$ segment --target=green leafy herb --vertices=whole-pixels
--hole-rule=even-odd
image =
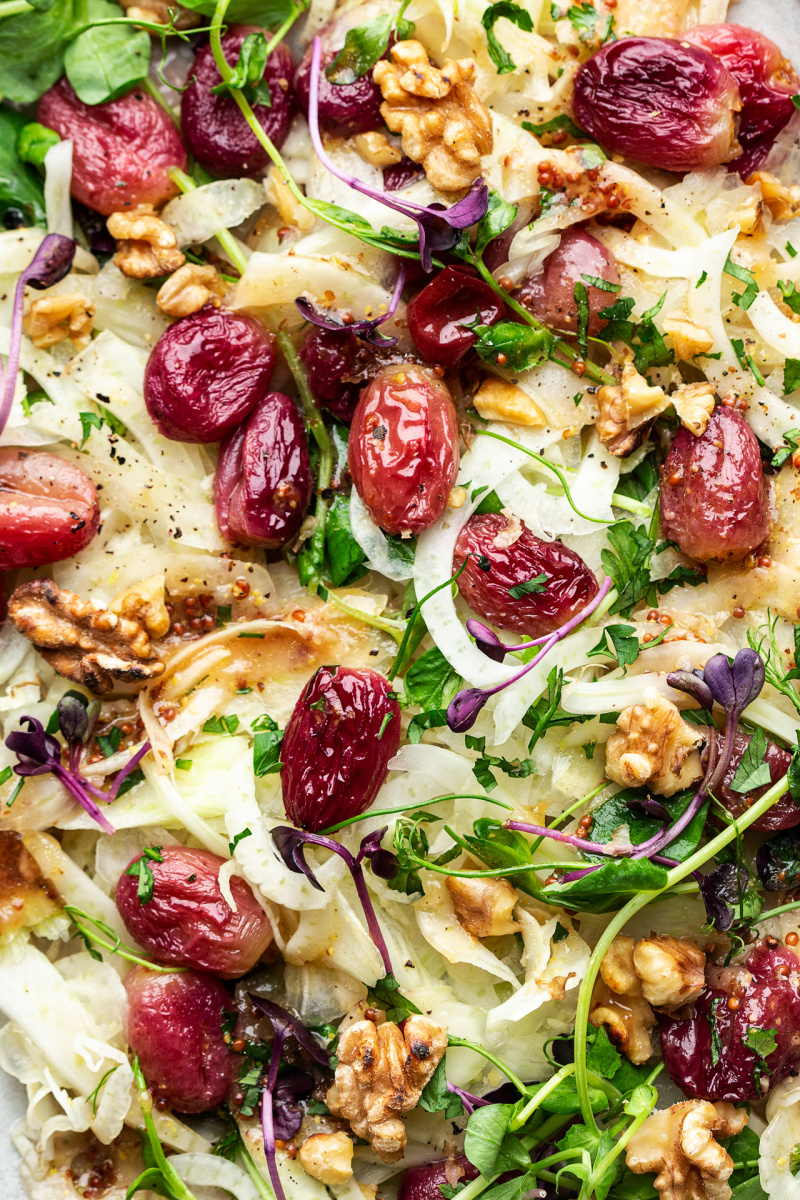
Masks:
[[[774,468],[780,468],[788,458],[797,452],[800,447],[800,428],[791,428],[784,431],[783,436],[784,445],[780,447],[774,452],[771,464]]]
[[[621,908],[628,898],[642,891],[658,891],[666,887],[668,880],[667,870],[645,859],[615,858],[600,865],[596,871],[566,883],[557,882],[544,888],[543,895],[546,903],[574,910],[601,913]]]
[[[596,36],[596,26],[599,14],[592,4],[586,2],[571,6],[564,12],[557,3],[551,3],[551,12],[553,19],[557,20],[566,16],[569,20],[582,42],[593,41]]]
[[[229,848],[231,855],[233,855],[238,844],[244,839],[252,835],[252,831],[248,828],[245,828],[237,833],[229,843]]]
[[[645,600],[651,605],[657,603],[656,589],[650,575],[650,566],[655,544],[645,531],[626,520],[610,526],[607,536],[612,548],[601,551],[601,559],[604,570],[612,579],[619,596],[609,611],[613,614],[620,613],[626,617],[640,601]]]
[[[222,95],[229,94],[231,89],[241,90],[251,106],[262,105],[271,108],[271,97],[268,83],[264,78],[267,60],[268,40],[263,30],[258,30],[247,34],[241,46],[237,62],[229,81],[221,83],[211,88],[213,94]]]
[[[519,599],[531,594],[541,594],[547,592],[547,584],[548,576],[543,572],[529,580],[508,589],[508,594],[514,599]]]
[[[397,29],[397,40],[405,40],[413,34],[414,24],[404,18],[403,14],[410,0],[405,0],[395,18],[386,13],[348,31],[343,48],[326,69],[326,76],[332,84],[347,85],[364,76],[387,51],[392,30]]]
[[[18,153],[17,138],[26,123],[25,116],[0,108],[0,217],[4,217],[11,209],[25,225],[46,225],[46,217],[42,182],[37,174],[28,167]],[[2,37],[3,26],[0,22],[0,41]],[[2,55],[0,51],[0,66],[2,63]]]
[[[384,717],[378,732],[375,739],[379,741],[381,740],[386,729],[389,724],[394,718],[394,713],[387,713]]]
[[[550,331],[508,321],[501,321],[492,326],[477,324],[468,327],[478,336],[474,348],[483,361],[501,365],[512,371],[522,371],[539,364],[549,356],[556,339]]]
[[[497,192],[490,190],[488,200],[487,211],[478,225],[475,247],[476,255],[481,256],[487,245],[509,227],[515,219],[518,210],[517,206],[509,203]]]
[[[742,793],[746,793],[769,784],[771,780],[770,769],[765,759],[767,748],[767,741],[763,730],[758,728],[750,740],[730,785],[733,790]]]
[[[750,1027],[742,1041],[745,1046],[764,1060],[777,1049],[776,1029],[763,1029],[756,1027]]]
[[[516,65],[508,53],[499,42],[494,31],[494,26],[499,19],[504,18],[510,21],[525,32],[533,32],[534,28],[533,19],[527,10],[511,0],[499,0],[488,7],[482,15],[482,23],[486,32],[489,55],[499,75],[511,73],[516,69]]]
[[[622,285],[613,283],[597,276],[582,274],[581,277],[587,286],[591,286],[603,291],[608,292],[615,293],[620,291]]]
[[[407,670],[404,679],[405,692],[408,703],[416,705],[425,710],[446,708],[463,684],[461,678],[437,647],[433,647],[420,656]]]
[[[621,667],[626,667],[635,662],[639,654],[639,641],[634,627],[625,625],[613,625],[604,627],[600,640],[588,653],[588,657],[610,655],[616,658]]]
[[[89,105],[96,105],[119,98],[147,76],[150,63],[151,39],[146,30],[137,30],[131,25],[118,23],[85,29],[68,46],[64,54],[64,68],[69,81],[80,100]],[[107,0],[89,0],[89,20],[97,21],[120,16],[119,9]]]
[[[330,578],[332,585],[337,588],[365,574],[365,569],[362,565],[366,560],[366,555],[352,534],[350,518],[350,497],[337,493],[334,498],[328,513],[325,532]]]
[[[791,243],[787,241],[785,245],[785,249],[790,258],[796,257],[798,252]]]
[[[576,139],[588,137],[585,131],[579,128],[567,114],[562,114],[543,123],[537,124],[526,121],[521,122],[522,128],[540,139],[548,135],[567,135]],[[553,137],[553,141],[558,140]]]
[[[83,437],[79,447],[81,450],[89,438],[93,429],[101,429],[103,425],[107,425],[112,434],[124,437],[128,432],[126,426],[109,410],[101,415],[89,412],[79,412],[78,416],[81,423]]]
[[[784,302],[790,309],[794,313],[800,315],[800,290],[797,289],[793,281],[778,281],[777,286],[781,293]]]
[[[132,1065],[133,1072],[139,1096],[140,1106],[144,1122],[144,1129],[139,1131],[142,1142],[142,1158],[146,1168],[130,1185],[125,1195],[128,1200],[141,1190],[149,1190],[172,1200],[195,1200],[193,1194],[182,1181],[164,1153],[156,1129],[152,1114],[152,1098],[141,1070],[137,1055]]]
[[[592,719],[590,717],[569,713],[560,706],[564,676],[562,668],[555,667],[549,672],[546,690],[528,710],[522,719],[522,724],[533,731],[528,746],[529,753],[551,727],[570,725]]]
[[[175,768],[182,771],[189,771],[192,769],[193,761],[192,759],[180,758],[175,760]]]
[[[206,721],[202,728],[205,733],[216,735],[224,735],[233,736],[239,725],[239,717],[234,714],[213,717]]]
[[[0,786],[4,786],[13,776],[13,770],[11,766],[5,766],[0,772]]]
[[[696,285],[695,284],[695,289],[701,287],[706,280],[708,276],[706,271],[704,269],[700,276]]]
[[[665,341],[654,320],[665,303],[666,291],[654,305],[643,313],[640,322],[630,321],[635,302],[631,297],[620,298],[614,305],[599,311],[599,316],[608,322],[603,332],[603,340],[609,342],[621,340],[635,350],[634,365],[642,375],[650,368],[669,365],[674,359],[673,352],[667,348]]]
[[[763,387],[766,382],[750,353],[745,350],[744,340],[739,338],[731,338],[731,344],[743,369],[749,370],[753,375],[759,387]]]
[[[464,1145],[464,1152],[471,1163],[476,1167],[483,1177],[490,1180],[507,1170],[513,1169],[518,1164],[507,1154],[507,1147],[513,1141],[519,1148],[519,1141],[508,1134],[508,1128],[515,1111],[515,1106],[510,1104],[495,1104],[478,1108],[471,1114],[467,1126]]]
[[[411,1015],[420,1015],[421,1010],[400,992],[400,985],[392,975],[387,975],[376,983],[368,992],[369,1002],[385,1012],[387,1021],[399,1022]]]
[[[643,799],[648,795],[644,789],[624,789],[597,806],[592,812],[591,839],[602,844],[607,844],[624,824],[628,826],[631,843],[638,846],[658,833],[662,826],[661,820],[629,806],[628,802]],[[678,861],[684,861],[697,849],[702,838],[709,807],[707,802],[675,841],[670,846],[669,855]],[[677,820],[684,812],[694,797],[694,791],[686,790],[669,798],[668,805],[671,821]],[[589,855],[590,860],[600,861],[599,856]]]
[[[153,899],[154,876],[150,863],[154,862],[163,863],[160,846],[150,848],[146,846],[139,858],[129,865],[124,874],[138,878],[137,895],[141,904],[145,905]]]
[[[119,728],[113,727],[107,735],[101,735],[97,737],[98,744],[105,758],[109,758],[117,752],[121,743],[122,734]]]
[[[217,618],[216,623],[218,627],[222,627],[231,621],[232,611],[232,605],[219,605],[217,609]]]
[[[24,778],[19,780],[6,803],[6,807],[10,809],[13,805],[18,797],[21,791],[25,781]]]
[[[590,308],[586,286],[581,282],[575,282],[573,291],[577,312],[577,343],[584,358],[588,352],[588,331],[590,315]]]
[[[442,1058],[432,1076],[423,1090],[418,1101],[420,1107],[431,1113],[442,1112],[445,1118],[450,1120],[463,1115],[463,1105],[458,1095],[447,1090],[446,1070],[445,1059]]]
[[[513,778],[524,778],[537,773],[535,765],[531,759],[522,759],[509,760],[485,754],[485,737],[477,737],[466,735],[466,745],[468,749],[477,750],[481,756],[473,765],[473,772],[481,785],[487,791],[491,791],[497,786],[497,782],[492,772],[492,768],[501,770]]]
[[[800,360],[792,358],[785,359],[784,374],[784,394],[789,395],[796,391],[800,385]]]
[[[744,310],[748,309],[759,292],[759,288],[754,276],[748,269],[734,262],[729,255],[723,268],[724,272],[746,285],[743,293],[734,293],[732,297],[733,303]]]
[[[280,759],[280,750],[284,735],[273,718],[265,713],[251,725],[255,735],[254,739],[253,756],[254,774],[259,778],[265,775],[279,772],[283,765]]]
[[[408,741],[412,744],[418,744],[421,740],[423,733],[430,728],[446,726],[447,709],[441,708],[420,713],[414,716],[410,722],[407,731]]]
[[[37,403],[46,402],[53,404],[53,400],[42,389],[37,389],[29,392],[22,398],[22,409],[25,416],[30,417],[32,409]]]

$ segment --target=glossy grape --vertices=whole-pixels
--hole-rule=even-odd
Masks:
[[[440,1200],[441,1195],[440,1186],[447,1183],[446,1168],[448,1161],[444,1159],[410,1167],[402,1173],[396,1200]],[[479,1173],[464,1155],[459,1155],[456,1160],[463,1172],[459,1181],[468,1182],[477,1178]]]
[[[226,540],[244,545],[275,549],[287,543],[298,532],[312,495],[313,487],[305,429],[297,405],[284,393],[270,392],[260,400],[245,422],[230,434],[221,448],[215,479],[215,501],[218,524]]]
[[[744,152],[730,164],[745,179],[761,166],[777,136],[797,111],[792,102],[792,95],[800,91],[800,79],[778,46],[761,32],[736,24],[713,24],[697,26],[686,33],[685,40],[708,51],[731,73],[738,85],[742,101],[738,137]]]
[[[267,165],[268,155],[249,126],[232,96],[226,93],[214,94],[211,89],[219,85],[222,80],[209,44],[199,50],[181,101],[182,129],[189,149],[204,167],[217,176],[254,176]],[[295,66],[289,48],[281,41],[268,56],[263,78],[269,90],[270,104],[256,103],[252,106],[256,119],[279,150],[288,135],[295,109],[295,103],[291,83]],[[236,67],[242,45],[248,35],[259,31],[257,26],[233,26],[222,38],[223,55],[231,67]]]
[[[49,452],[0,446],[0,570],[39,566],[72,557],[89,544],[98,530],[100,515],[97,490],[92,480],[77,466]]]
[[[742,106],[738,86],[730,72],[708,52],[685,41],[643,37],[626,37],[606,44],[580,68],[575,79],[573,104],[576,122],[607,150],[657,168],[680,172],[720,165],[735,157],[737,150],[735,115]]]
[[[38,121],[73,142],[72,197],[104,215],[146,204],[159,206],[179,192],[167,173],[169,167],[185,168],[187,161],[185,149],[173,121],[165,110],[142,89],[137,88],[116,100],[91,106],[80,101],[66,79],[62,79],[41,97],[38,106]]]
[[[342,667],[322,667],[306,686],[287,725],[281,750],[283,795],[287,816],[298,826],[315,831],[364,812],[371,805],[386,777],[389,761],[397,752],[401,735],[399,706],[386,679],[371,669]]]
[[[434,372],[424,367],[409,365],[386,367],[362,393],[352,421],[348,446],[348,459],[353,480],[360,497],[378,525],[391,534],[421,532],[442,515],[457,473],[459,457],[457,414],[448,390]]]
[[[676,434],[664,465],[660,500],[662,537],[676,543],[683,553],[700,562],[716,560],[740,560],[757,548],[766,538],[770,528],[769,491],[764,475],[757,439],[745,419],[731,408],[719,405],[713,412],[705,432],[698,438],[682,427]]]
[[[380,90],[373,81],[371,70],[350,84],[333,84],[326,78],[325,69],[337,55],[339,47],[323,49],[319,81],[319,123],[322,130],[334,136],[349,137],[380,128],[383,124],[380,112],[382,97]],[[305,116],[308,117],[312,46],[309,46],[298,67],[294,79],[294,88],[298,103]]]
[[[747,970],[732,968],[725,972],[708,972],[710,984],[695,1003],[694,1015],[685,1020],[668,1021],[661,1033],[661,1046],[666,1068],[674,1082],[690,1097],[739,1102],[758,1099],[788,1075],[800,1060],[800,959],[788,948],[781,946],[772,948],[760,941],[748,956]],[[777,1044],[764,1065],[759,1055],[745,1044],[750,1029],[770,1030]],[[727,1003],[733,994],[739,1003],[732,1009]],[[712,1054],[712,1025],[716,1036]]]
[[[194,971],[161,973],[137,966],[126,975],[124,983],[129,1003],[127,1032],[131,1050],[138,1056],[145,1079],[154,1096],[181,1113],[204,1112],[224,1102],[236,1070],[237,1060],[225,1042],[222,1026],[226,1018],[234,1009],[232,999],[222,984],[211,975]]]
[[[487,283],[458,267],[447,266],[425,287],[414,298],[408,306],[407,315],[409,331],[416,347],[426,361],[450,368],[455,367],[476,342],[478,335],[464,327],[473,324],[493,325],[506,316],[506,307]]]
[[[359,396],[361,385],[357,380],[361,373],[360,359],[366,357],[365,344],[348,330],[334,331],[312,326],[300,348],[299,355],[306,368],[309,385],[316,400],[335,416],[347,423],[351,421]]]
[[[523,281],[515,297],[542,322],[551,328],[575,334],[578,329],[578,312],[575,297],[575,285],[581,283],[585,286],[589,306],[588,335],[598,337],[609,321],[599,316],[599,311],[613,305],[615,301],[614,289],[619,283],[619,276],[613,256],[598,240],[578,227],[571,227],[562,234],[559,245],[545,260],[539,273]],[[608,292],[588,282],[588,278],[600,278],[613,286]]]
[[[226,978],[235,978],[251,970],[273,939],[270,923],[248,884],[236,875],[229,880],[238,911],[234,913],[222,894],[218,874],[225,860],[206,850],[166,845],[160,851],[164,862],[151,861],[148,865],[153,875],[152,899],[143,904],[137,895],[138,877],[122,873],[116,888],[116,904],[130,935],[158,961],[212,972]]]
[[[508,528],[507,518],[501,514],[484,514],[471,517],[458,537],[453,560],[454,570],[460,568],[468,554],[472,554],[458,580],[458,588],[470,608],[492,624],[536,637],[551,633],[567,622],[597,594],[598,586],[595,577],[577,553],[558,541],[546,542],[536,537],[523,525],[522,535],[508,548],[497,548],[494,540]],[[517,598],[510,595],[510,590],[535,580],[542,574],[545,578],[535,585],[536,589]]]
[[[274,336],[253,318],[209,305],[200,311],[173,324],[162,334],[147,362],[144,385],[144,397],[149,414],[164,435],[174,440],[205,443],[221,440],[243,420],[267,391],[276,357]]]

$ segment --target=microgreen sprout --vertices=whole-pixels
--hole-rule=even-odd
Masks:
[[[387,831],[387,826],[367,835],[362,839],[358,853],[354,856],[342,845],[329,837],[285,826],[278,826],[271,831],[272,838],[288,870],[305,875],[317,890],[323,890],[305,859],[305,844],[320,845],[340,856],[346,864],[352,876],[365,916],[371,937],[380,954],[387,976],[392,974],[391,961],[364,878],[362,864],[365,857],[369,860],[373,873],[381,878],[390,879],[398,872],[398,861],[394,854],[382,848],[381,841]]]
[[[345,331],[355,334],[358,338],[379,348],[387,349],[396,345],[398,338],[388,337],[378,332],[378,326],[390,319],[396,311],[400,301],[407,274],[406,264],[402,262],[387,310],[377,318],[352,321],[348,322],[339,317],[322,313],[306,297],[295,299],[295,305],[303,317],[318,327],[330,331]]]

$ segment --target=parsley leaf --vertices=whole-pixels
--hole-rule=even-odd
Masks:
[[[216,735],[226,734],[231,737],[239,727],[239,718],[234,714],[214,717],[205,722],[203,726],[203,732]]]
[[[547,589],[548,576],[543,572],[529,580],[508,589],[508,594],[514,599],[520,599],[527,595],[545,593]]]
[[[784,395],[790,395],[800,387],[800,360],[792,358],[787,358],[785,362],[784,373]]]
[[[412,744],[417,744],[421,741],[422,735],[428,729],[446,725],[447,709],[439,708],[419,713],[412,718],[407,730],[408,741]]]
[[[151,861],[162,863],[163,859],[160,845],[152,848],[144,848],[140,857],[126,868],[125,874],[129,876],[138,877],[137,895],[141,904],[145,905],[152,900],[154,883],[154,876],[150,865]]]
[[[511,73],[516,69],[516,65],[508,53],[499,42],[494,31],[494,26],[499,19],[503,18],[512,22],[524,32],[533,32],[534,28],[533,19],[528,11],[512,0],[499,0],[484,11],[482,18],[482,24],[486,32],[488,53],[499,75]]]
[[[767,748],[767,741],[763,730],[758,728],[750,740],[730,785],[733,790],[740,793],[746,793],[769,784],[771,780],[770,768],[765,759]]]
[[[254,774],[259,777],[280,771],[283,765],[280,759],[280,749],[284,735],[273,718],[266,714],[262,714],[251,726],[254,733],[253,760]]]
[[[407,702],[425,710],[446,708],[461,687],[461,678],[437,647],[433,647],[420,656],[408,669],[404,678],[404,684]]]
[[[233,855],[237,845],[244,839],[252,835],[252,831],[248,828],[245,828],[237,833],[229,843],[229,848],[231,855]]]
[[[237,62],[229,81],[218,84],[210,89],[214,95],[227,95],[231,89],[241,90],[250,104],[271,107],[271,96],[268,82],[263,78],[267,62],[267,37],[262,29],[247,34],[241,46]]]
[[[793,281],[778,281],[777,285],[781,293],[784,303],[796,314],[800,314],[800,290],[797,289]]]
[[[784,445],[780,447],[774,452],[771,464],[774,468],[780,468],[786,460],[800,449],[800,428],[791,428],[783,432]]]
[[[777,1049],[776,1029],[763,1029],[756,1027],[750,1027],[742,1040],[744,1045],[763,1059],[765,1059]]]
[[[632,610],[642,599],[653,605],[657,602],[656,589],[650,575],[650,564],[655,546],[654,542],[643,529],[636,527],[629,521],[625,520],[610,526],[607,537],[613,549],[602,549],[601,559],[604,570],[612,579],[619,596],[610,610],[612,615],[619,613],[627,617]]]
[[[637,634],[633,626],[623,625],[612,625],[604,627],[600,640],[588,653],[589,657],[595,656],[610,655],[616,658],[620,666],[625,668],[635,662],[638,657],[640,648]]]
[[[733,303],[744,310],[748,309],[759,292],[759,288],[754,276],[748,269],[734,262],[729,255],[723,268],[724,272],[746,285],[743,293],[734,293],[732,297]]]

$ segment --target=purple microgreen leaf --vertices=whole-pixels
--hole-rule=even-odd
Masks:
[[[667,677],[667,682],[670,687],[686,693],[698,701],[700,707],[710,711],[713,705],[713,697],[710,688],[704,681],[702,672],[684,671],[671,672]]]
[[[370,856],[370,867],[373,874],[374,875],[385,880],[393,879],[397,874],[399,870],[399,860],[393,852],[380,848]]]
[[[20,720],[27,725],[28,732],[18,731],[12,732],[6,739],[6,745],[18,758],[18,763],[15,769],[16,774],[25,775],[43,773],[40,769],[50,770],[54,763],[60,766],[61,754],[61,747],[57,739],[46,733],[44,727],[37,719],[24,715]]]
[[[668,809],[652,796],[648,795],[642,797],[629,797],[626,802],[627,807],[633,811],[637,811],[664,821],[669,822],[671,818]]]
[[[300,1019],[278,1004],[254,993],[249,993],[251,1001],[256,1008],[269,1018],[276,1033],[281,1032],[283,1041],[288,1035],[293,1037],[312,1060],[327,1068],[329,1064],[328,1054],[305,1027]]]
[[[765,676],[764,663],[756,651],[750,648],[739,650],[732,665],[725,654],[717,654],[708,661],[703,670],[703,678],[713,697],[725,711],[727,715],[735,721],[745,708],[756,699],[764,686]]]
[[[0,380],[4,380],[2,400],[0,404],[0,435],[6,426],[13,402],[20,354],[25,289],[28,285],[38,290],[42,290],[55,284],[67,275],[71,267],[75,251],[75,241],[59,234],[48,234],[42,241],[31,263],[21,274],[16,285],[11,324],[9,351],[4,376],[0,367]]]
[[[317,890],[324,891],[305,859],[305,851],[306,837],[303,832],[288,826],[279,826],[272,829],[271,834],[274,843],[287,868],[293,872],[305,875]]]
[[[711,872],[705,875],[698,875],[697,879],[708,918],[718,932],[727,932],[734,925],[734,909],[747,888],[748,872],[732,863],[725,863],[718,866]]]
[[[446,718],[447,724],[452,731],[462,734],[472,728],[480,712],[488,701],[492,691],[470,688],[459,692],[449,704]]]
[[[487,657],[497,662],[503,662],[506,654],[515,647],[504,644],[495,632],[481,622],[471,618],[466,623],[466,628],[475,640],[477,648]]]
[[[56,709],[60,731],[69,745],[84,742],[89,729],[88,701],[81,695],[73,691],[68,691],[58,702]]]
[[[291,1067],[280,1074],[273,1093],[274,1105],[274,1130],[276,1137],[286,1141],[290,1140],[298,1131],[302,1122],[304,1111],[299,1101],[307,1098],[313,1090],[315,1082],[312,1076],[307,1072],[295,1067]]]
[[[394,286],[393,293],[386,312],[377,318],[346,322],[336,314],[323,314],[305,296],[295,299],[296,307],[304,318],[318,327],[334,332],[343,331],[353,333],[361,339],[379,348],[390,348],[397,345],[398,338],[385,336],[378,332],[378,326],[394,316],[400,301],[407,274],[407,266],[403,263]]]

